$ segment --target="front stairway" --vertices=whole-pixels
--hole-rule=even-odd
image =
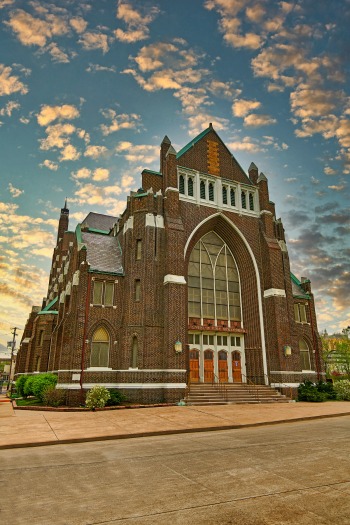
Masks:
[[[289,402],[289,399],[270,386],[260,385],[249,385],[245,383],[222,383],[218,384],[204,383],[191,383],[184,400],[187,405],[215,405],[245,403],[274,403]]]

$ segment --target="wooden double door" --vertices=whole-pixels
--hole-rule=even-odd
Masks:
[[[229,378],[228,367],[228,352],[224,350],[219,351],[216,355],[212,350],[206,349],[203,354],[204,360],[204,383],[213,383],[215,377],[214,368],[214,359],[217,354],[218,361],[218,375],[220,383],[228,382]],[[190,379],[192,383],[196,383],[200,382],[200,363],[199,359],[200,353],[198,349],[191,349],[189,355]],[[241,360],[241,356],[240,352],[232,352],[232,374],[233,382],[242,382]]]

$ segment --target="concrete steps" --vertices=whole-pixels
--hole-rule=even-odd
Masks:
[[[227,404],[260,403],[285,403],[290,401],[286,397],[271,387],[263,385],[248,385],[244,383],[237,383],[233,384],[227,383],[223,385],[199,383],[197,384],[191,384],[190,389],[185,398],[186,405],[212,405]]]

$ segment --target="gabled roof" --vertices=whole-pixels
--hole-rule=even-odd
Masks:
[[[179,158],[186,152],[191,148],[200,140],[205,136],[211,131],[213,130],[212,126],[210,125],[208,128],[203,131],[186,145],[177,153],[176,157],[177,159]]]
[[[113,225],[117,222],[118,218],[113,216],[106,215],[92,212],[90,212],[84,220],[82,224],[86,225],[89,229],[98,230],[104,232],[108,232],[112,229]]]
[[[198,135],[193,139],[176,154],[176,159],[178,159],[198,143],[204,137],[212,131],[216,136],[227,152],[229,156],[233,159],[241,173],[244,179],[244,183],[247,184],[252,185],[252,182],[237,160],[217,133],[210,123],[209,127],[204,130]]]
[[[309,294],[305,292],[301,286],[301,282],[298,280],[294,274],[290,273],[291,278],[292,288],[293,297],[297,298],[308,299],[310,298]]]
[[[116,237],[84,231],[81,232],[82,241],[86,247],[87,251],[87,261],[90,265],[90,271],[92,272],[111,273],[121,275],[123,274],[122,257],[122,253],[120,243]]]

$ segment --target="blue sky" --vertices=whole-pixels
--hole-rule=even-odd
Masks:
[[[115,0],[84,1],[62,0],[44,1],[0,0],[0,134],[1,156],[0,216],[0,344],[10,340],[10,327],[23,328],[32,304],[40,305],[46,289],[59,212],[67,196],[72,228],[90,211],[117,215],[123,211],[129,191],[140,187],[140,173],[143,168],[159,169],[159,145],[166,134],[177,151],[211,123],[245,170],[252,160],[268,178],[270,195],[285,225],[293,273],[311,278],[316,299],[319,328],[333,332],[350,325],[349,221],[350,127],[349,36],[350,0],[333,2],[252,0],[161,0],[157,1]]]

